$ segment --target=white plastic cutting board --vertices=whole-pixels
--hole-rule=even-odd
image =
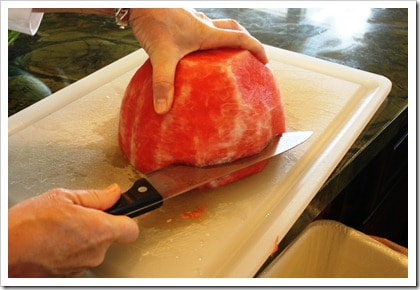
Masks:
[[[112,245],[103,264],[92,271],[92,276],[105,277],[252,277],[273,251],[276,243],[282,239],[317,192],[355,140],[389,92],[391,85],[390,81],[383,77],[277,48],[266,46],[270,62],[280,87],[285,107],[288,130],[311,130],[315,133],[308,141],[292,150],[273,159],[263,172],[228,186],[203,192],[193,191],[168,201],[159,209],[137,219],[141,234],[137,241],[128,245]],[[9,118],[9,205],[55,187],[82,188],[102,188],[116,181],[126,190],[140,174],[130,167],[120,153],[117,141],[117,131],[120,102],[127,84],[134,73],[147,57],[143,50],[139,50],[58,92]],[[180,214],[194,209],[198,206],[207,206],[203,216],[197,219],[181,219]]]

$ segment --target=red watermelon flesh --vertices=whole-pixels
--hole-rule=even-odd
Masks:
[[[234,49],[218,49],[191,53],[179,61],[176,71],[173,107],[167,114],[161,115],[155,113],[153,105],[152,88],[152,67],[149,59],[137,70],[127,87],[121,106],[119,129],[119,141],[123,154],[133,166],[144,173],[165,167],[171,164],[185,164],[199,167],[230,162],[259,152],[268,144],[272,137],[281,134],[285,131],[285,118],[279,90],[271,70],[259,61],[249,51]],[[260,171],[264,168],[268,161],[265,161],[207,185],[206,187],[214,187],[226,184]]]

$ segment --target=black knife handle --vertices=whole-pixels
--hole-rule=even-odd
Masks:
[[[105,211],[115,215],[126,215],[130,217],[135,217],[155,209],[159,207],[163,204],[163,197],[159,193],[146,179],[142,178],[142,179],[137,180],[129,190],[121,195],[120,199],[109,209]]]

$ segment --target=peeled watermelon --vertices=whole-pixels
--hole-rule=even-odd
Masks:
[[[274,136],[282,134],[285,130],[285,117],[279,89],[271,70],[259,61],[249,51],[236,49],[218,49],[191,53],[179,61],[175,78],[174,102],[170,111],[163,115],[156,114],[153,107],[152,80],[152,67],[149,59],[137,70],[127,87],[121,106],[119,129],[119,142],[123,154],[135,168],[145,173],[174,164],[183,164],[200,167],[228,162],[260,152]],[[218,187],[261,171],[269,161],[265,161],[213,182],[205,187]]]

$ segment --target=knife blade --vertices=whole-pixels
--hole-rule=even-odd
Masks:
[[[164,201],[194,189],[211,181],[238,171],[282,153],[291,149],[304,142],[312,135],[313,131],[296,131],[292,132],[286,132],[279,136],[274,137],[271,141],[260,153],[245,157],[229,163],[204,167],[198,167],[183,165],[173,165],[145,174],[145,177],[137,180],[129,190],[122,194],[116,204],[106,211],[111,214],[118,215],[126,215],[130,217],[135,217],[160,207]]]

